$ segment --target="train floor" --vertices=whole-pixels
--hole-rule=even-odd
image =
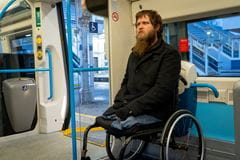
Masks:
[[[72,141],[70,137],[64,136],[62,132],[54,132],[56,133],[44,134],[35,134],[19,138],[4,141],[0,142],[0,160],[72,160]],[[95,160],[102,159],[102,157],[106,156],[106,152],[104,147],[99,147],[95,145],[89,144],[88,143],[88,148],[91,155],[92,160]],[[80,148],[79,146],[81,141],[77,140],[78,150],[78,159],[81,159],[79,158],[80,152]]]
[[[72,160],[72,140],[70,136],[64,136],[62,132],[56,132],[49,134],[30,134],[20,137],[16,136],[16,138],[12,137],[10,138],[6,137],[0,138],[0,160]],[[223,104],[212,104],[199,103],[198,106],[196,115],[203,129],[205,138],[216,140],[218,141],[222,153],[212,152],[216,150],[211,148],[207,150],[206,160],[232,160],[234,156],[234,153],[231,148],[234,148],[234,130],[233,107],[227,106]],[[84,104],[81,103],[81,97],[78,90],[75,90],[76,110],[76,118],[77,126],[85,127],[93,123],[95,116],[101,115],[109,105],[108,94],[108,83],[98,83],[95,85],[94,96],[93,94],[94,100],[92,103]],[[88,146],[88,155],[90,155],[92,160],[98,160],[107,155],[105,148],[89,143]],[[105,137],[102,131],[97,131],[92,134],[91,140],[98,144],[102,144]],[[78,159],[80,159],[80,145],[81,141],[77,139],[78,149]],[[230,147],[226,147],[221,144],[228,144]],[[228,148],[232,150],[226,151],[224,150]],[[77,132],[77,136],[83,136],[78,133]],[[216,144],[212,145],[215,149]],[[207,113],[212,116],[206,116]],[[220,143],[221,142],[228,142],[226,143]]]

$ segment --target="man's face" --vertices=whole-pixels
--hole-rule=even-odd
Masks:
[[[148,16],[143,16],[139,18],[136,23],[136,38],[139,39],[143,39],[141,40],[145,39],[145,40],[149,38],[149,36],[155,36],[156,32],[157,33],[154,28],[154,27],[151,22]],[[155,35],[152,35],[153,34]]]

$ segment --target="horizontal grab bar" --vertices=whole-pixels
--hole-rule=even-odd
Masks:
[[[41,69],[34,69],[30,68],[32,69],[8,69],[0,70],[0,73],[16,73],[20,72],[19,73],[23,72],[27,73],[25,72],[36,72],[49,71],[50,69],[43,68]]]
[[[94,71],[100,71],[109,70],[109,68],[107,67],[99,67],[97,68],[73,68],[74,72],[88,72],[91,71],[89,72]]]

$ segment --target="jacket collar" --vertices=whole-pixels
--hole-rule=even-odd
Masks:
[[[161,46],[162,48],[163,40],[162,38],[159,38],[157,42],[148,50],[146,51],[146,55],[150,53],[148,52],[153,53],[154,53],[154,51],[158,50]]]
[[[137,67],[143,62],[149,58],[153,55],[155,54],[159,54],[161,53],[161,49],[163,44],[163,40],[161,39],[159,39],[150,49],[146,51],[145,55],[141,58],[139,62],[138,62],[136,67]]]

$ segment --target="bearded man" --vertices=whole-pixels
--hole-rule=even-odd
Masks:
[[[120,130],[126,129],[137,124],[146,124],[158,121],[164,121],[168,119],[171,114],[175,111],[177,91],[177,88],[181,66],[180,65],[181,58],[179,52],[171,46],[165,43],[162,37],[163,26],[161,17],[156,11],[150,10],[142,10],[136,14],[136,43],[132,50],[132,52],[129,57],[126,72],[120,88],[115,98],[114,103],[103,115],[107,118],[117,119],[112,124],[112,126]]]

